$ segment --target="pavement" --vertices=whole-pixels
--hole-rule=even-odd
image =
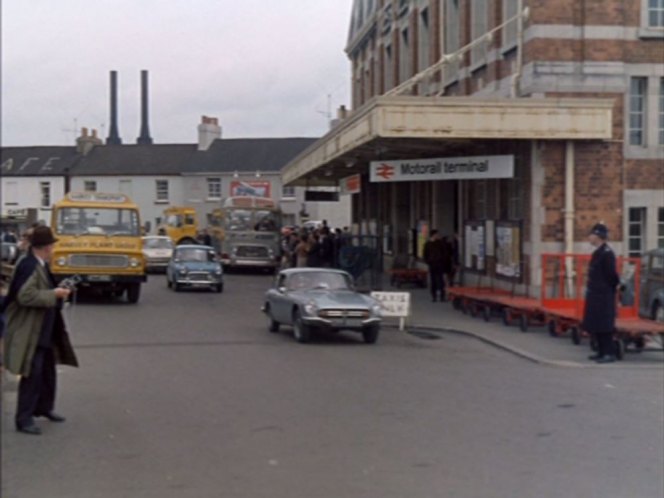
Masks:
[[[412,288],[391,288],[386,290],[403,292],[407,291],[411,293],[411,316],[407,321],[406,331],[426,338],[426,334],[462,334],[476,339],[536,363],[559,367],[596,368],[603,368],[615,366],[635,368],[664,368],[664,353],[660,342],[649,342],[641,353],[628,348],[623,361],[609,365],[599,365],[586,359],[591,353],[587,338],[578,346],[573,344],[569,336],[551,337],[544,326],[530,326],[526,332],[522,332],[516,324],[506,327],[499,316],[492,316],[489,322],[480,317],[472,317],[454,309],[450,302],[432,302],[428,289]],[[387,319],[388,325],[396,324],[395,319]]]

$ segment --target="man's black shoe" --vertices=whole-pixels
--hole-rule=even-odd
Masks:
[[[616,357],[612,355],[604,355],[606,356],[602,356],[596,360],[595,359],[596,363],[601,364],[612,363],[616,361]]]
[[[589,360],[596,361],[602,357],[603,356],[599,354],[589,355],[588,358]]]
[[[54,412],[50,412],[46,414],[40,414],[36,416],[38,416],[47,418],[49,421],[58,423],[67,421],[66,420],[66,418]]]
[[[40,428],[33,424],[34,425],[22,426],[17,426],[17,431],[23,433],[33,435],[41,435],[42,432]]]
[[[432,300],[432,302],[436,302],[437,301],[436,297],[433,297]]]

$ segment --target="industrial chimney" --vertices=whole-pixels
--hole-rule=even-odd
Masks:
[[[148,70],[141,70],[141,126],[140,135],[137,139],[137,144],[145,145],[146,144],[152,144],[153,142],[149,132],[148,121]]]
[[[117,71],[110,71],[110,125],[109,134],[106,140],[106,145],[120,145],[122,142],[118,132],[117,113]]]

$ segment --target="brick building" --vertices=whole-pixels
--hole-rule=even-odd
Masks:
[[[601,220],[609,226],[612,244],[618,253],[635,256],[664,244],[664,0],[355,0],[346,50],[352,65],[352,111],[340,110],[337,126],[284,168],[284,181],[294,185],[338,184],[353,173],[361,178],[361,191],[353,195],[353,215],[357,230],[379,237],[388,256],[407,253],[418,257],[418,244],[433,226],[450,235],[456,231],[462,240],[462,258],[467,275],[484,274],[527,285],[531,293],[538,292],[540,256],[546,252],[587,252],[586,235],[593,224]]]

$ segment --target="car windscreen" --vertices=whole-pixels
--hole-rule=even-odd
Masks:
[[[226,229],[232,231],[250,231],[253,229],[252,224],[252,213],[250,210],[240,209],[233,209],[228,212],[226,219]]]
[[[320,271],[321,272],[308,272],[295,273],[289,276],[286,287],[290,290],[312,290],[316,289],[327,290],[346,290],[350,288],[350,282],[347,276],[341,273]]]
[[[105,235],[112,236],[116,235],[135,236],[141,235],[138,215],[137,210],[127,209],[86,207],[68,207],[57,210],[57,224],[56,228],[57,234],[66,235]]]
[[[213,252],[205,249],[189,248],[185,248],[181,249],[178,249],[174,258],[183,262],[210,262],[216,260]]]
[[[171,240],[167,239],[147,238],[149,239],[144,239],[143,244],[144,248],[151,249],[171,249],[173,246]]]

